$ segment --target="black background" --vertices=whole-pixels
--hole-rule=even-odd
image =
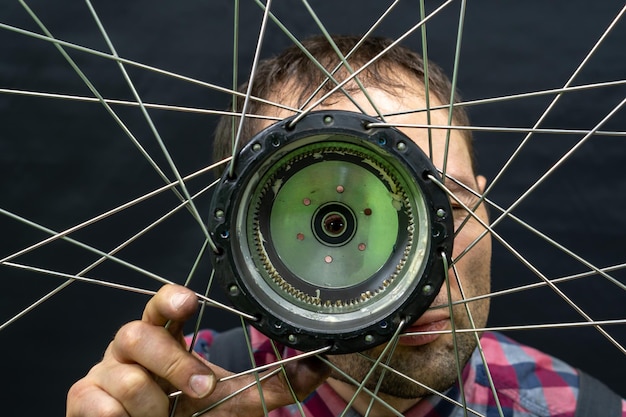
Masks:
[[[162,185],[161,180],[101,105],[6,94],[0,94],[0,207],[55,230],[63,230]],[[561,87],[623,5],[620,1],[577,1],[469,2],[457,82],[466,100]],[[76,283],[0,333],[3,415],[45,410],[52,415],[62,415],[67,388],[97,361],[120,324],[140,316],[146,296]],[[624,262],[626,188],[624,138],[600,136],[591,138],[513,213],[596,265],[602,267]],[[155,67],[226,87],[232,85],[232,1],[167,1],[93,2],[120,56]],[[1,29],[0,34],[0,87],[94,97],[51,43]],[[509,332],[512,337],[554,354],[600,378],[624,396],[625,357],[593,328]],[[187,274],[204,239],[188,212],[182,211],[120,253],[119,257],[179,283]],[[183,176],[208,164],[215,116],[158,110],[149,112]],[[490,197],[506,208],[584,135],[537,135],[507,171]],[[491,326],[581,321],[580,316],[553,292],[544,288],[493,298]],[[144,101],[213,109],[225,107],[229,97],[205,87],[127,65],[128,71]],[[171,193],[166,193],[71,235],[102,250],[109,250],[177,204]],[[624,86],[565,95],[541,126],[555,128],[591,129],[626,96]],[[102,51],[108,49],[83,2],[28,2],[56,38]],[[0,270],[0,324],[63,281],[56,278],[3,266]],[[594,319],[624,319],[626,307],[624,291],[596,276],[559,286]],[[495,229],[549,278],[586,271],[584,267],[506,220]],[[387,6],[375,1],[317,1],[312,4],[331,33],[361,34]],[[626,74],[626,22],[620,22],[576,79],[574,85],[623,79]],[[474,125],[530,127],[553,97],[539,97],[470,108]],[[115,62],[73,50],[68,52],[104,97],[133,100]],[[459,11],[458,1],[427,24],[429,56],[451,74]],[[75,274],[98,257],[64,242],[55,242],[15,261]],[[480,172],[492,179],[524,136],[518,133],[475,133]],[[498,244],[494,245],[493,288],[503,289],[537,281],[536,276]],[[254,52],[262,11],[251,1],[241,5],[239,81],[246,79]],[[0,257],[10,254],[49,236],[4,215],[0,220]],[[275,13],[299,38],[319,33],[305,9],[295,2],[274,1]],[[167,165],[138,109],[115,105],[115,111],[162,167]],[[375,33],[396,38],[419,19],[419,8],[412,2],[400,2],[400,6]],[[107,261],[86,275],[156,290],[160,284]],[[41,33],[17,1],[0,4],[0,22]],[[262,50],[266,57],[291,43],[271,23]],[[204,325],[222,329],[238,324],[233,316],[212,310]],[[622,109],[601,129],[624,131],[626,113]],[[200,290],[211,269],[204,258],[193,286]],[[626,341],[624,325],[606,328],[623,345]],[[193,193],[210,182],[206,175],[189,183]],[[196,201],[203,216],[208,202],[206,195]],[[404,42],[420,51],[418,35]],[[624,282],[623,270],[612,274]],[[427,1],[429,11],[440,4]]]

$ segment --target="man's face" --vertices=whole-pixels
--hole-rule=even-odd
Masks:
[[[466,298],[488,293],[490,288],[490,266],[491,244],[488,234],[456,263],[449,271],[449,292],[444,284],[429,310],[406,330],[410,332],[451,330],[453,321],[455,329],[472,328],[468,307],[475,327],[480,328],[486,324],[489,305],[488,299],[465,304],[456,304],[450,312],[449,303]],[[465,364],[476,345],[475,334],[469,333],[406,336],[401,337],[389,365],[398,371],[438,391],[442,391],[454,384],[457,376],[457,363]],[[430,156],[435,166],[442,169],[446,160],[446,173],[476,191],[481,192],[485,185],[485,179],[474,174],[466,141],[458,131],[452,131],[446,155],[446,130],[432,129],[432,146],[429,150],[428,130],[415,128],[399,128]],[[416,82],[406,82],[408,77],[403,79],[407,87],[391,93],[375,88],[368,88],[368,92],[379,111],[384,114],[400,112],[407,110],[425,108],[423,87]],[[386,372],[380,392],[399,398],[418,398],[427,395],[428,391],[390,372]],[[362,380],[371,367],[371,361],[357,354],[330,356],[331,361],[358,381]],[[457,233],[454,240],[453,260],[484,231],[484,227],[473,217]],[[334,96],[315,110],[358,110],[352,102],[343,96]],[[386,118],[386,122],[425,125],[427,120],[425,111]],[[471,194],[447,179],[446,185],[451,188],[463,203],[472,208],[477,199]],[[456,228],[460,226],[467,214],[456,201],[451,200]],[[431,125],[447,125],[448,119],[447,111],[431,111]],[[367,98],[360,92],[351,97],[372,116],[376,114]],[[362,353],[376,360],[385,347],[380,346]],[[337,389],[346,389],[341,376],[337,374],[329,382]],[[272,116],[287,117],[291,115],[287,110],[269,110]],[[484,222],[488,221],[485,208],[481,205],[475,212]],[[281,93],[280,102],[297,108],[300,103],[292,102]],[[367,386],[372,388],[377,385],[379,372],[369,379]],[[297,86],[288,86],[282,91],[297,91]],[[458,359],[454,348],[453,337],[457,343]],[[440,105],[431,97],[430,106]]]

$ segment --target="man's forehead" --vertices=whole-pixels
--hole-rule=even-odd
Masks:
[[[427,112],[424,88],[422,84],[407,77],[402,80],[406,88],[391,87],[365,86],[366,93],[358,89],[350,88],[349,97],[343,92],[339,91],[333,94],[317,105],[313,110],[343,110],[366,113],[375,117],[383,115],[382,119],[392,125],[397,124],[399,129],[421,148],[424,153],[432,158],[434,164],[440,169],[445,168],[454,177],[463,178],[465,183],[469,185],[474,183],[473,179],[474,175],[471,153],[467,139],[460,130],[435,128],[431,129],[426,128],[428,122],[435,126],[447,126],[449,121],[447,108]],[[303,108],[302,100],[312,95],[304,87],[293,80],[283,86],[277,85],[268,99],[293,108]],[[264,106],[263,114],[281,119],[292,116],[296,113],[281,107]],[[440,106],[438,99],[431,94],[429,106]],[[266,120],[260,123],[261,129],[271,125],[274,121]]]

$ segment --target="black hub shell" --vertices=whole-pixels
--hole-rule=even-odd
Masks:
[[[448,197],[428,176],[441,177],[426,155],[412,140],[397,129],[368,127],[379,120],[361,114],[344,111],[319,111],[308,114],[291,127],[292,118],[285,119],[265,129],[253,137],[234,160],[235,168],[231,177],[227,168],[214,191],[208,224],[210,234],[219,251],[211,255],[216,278],[236,308],[257,318],[249,323],[271,339],[304,352],[330,345],[329,354],[340,354],[361,351],[388,341],[401,325],[408,326],[424,313],[438,293],[445,276],[442,253],[450,260],[453,246],[453,219]],[[281,308],[280,303],[268,303],[250,277],[259,273],[245,260],[250,258],[241,228],[236,224],[241,205],[250,205],[251,201],[245,201],[244,191],[254,182],[259,180],[272,163],[297,147],[299,143],[310,144],[312,137],[322,138],[349,138],[350,143],[359,145],[400,166],[421,192],[426,205],[429,229],[428,252],[424,258],[421,273],[409,294],[405,294],[401,302],[385,310],[383,316],[372,314],[371,320],[367,319],[346,325],[339,320],[331,325],[327,323],[311,323],[310,319],[293,314],[291,310]],[[383,269],[380,274],[390,273]],[[325,236],[331,242],[333,237]]]

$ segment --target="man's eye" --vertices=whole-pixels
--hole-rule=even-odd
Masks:
[[[451,206],[453,218],[455,225],[455,230],[458,225],[459,225],[466,220],[469,215],[468,211],[462,206],[457,204],[456,204],[451,205]]]
[[[462,212],[465,213],[467,212],[463,206],[456,204],[452,204],[451,207],[454,214],[456,215]]]

